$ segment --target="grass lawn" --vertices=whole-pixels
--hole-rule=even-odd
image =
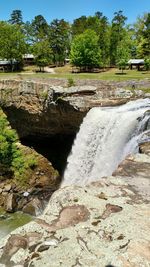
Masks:
[[[63,67],[58,67],[54,68],[55,73],[54,74],[48,73],[43,73],[35,72],[36,67],[34,66],[30,66],[25,68],[24,71],[16,73],[0,73],[0,79],[7,78],[20,78],[25,79],[40,78],[44,79],[45,78],[64,78],[69,79],[67,78],[80,79],[94,79],[103,80],[118,81],[131,80],[135,79],[140,80],[147,78],[150,78],[150,72],[133,70],[125,70],[123,74],[117,69],[111,69],[97,73],[72,73],[72,68],[68,65],[67,65]]]
[[[57,73],[52,75],[56,77],[70,78],[77,79],[93,79],[106,80],[119,81],[135,79],[141,79],[150,78],[150,72],[145,72],[134,70],[125,70],[123,74],[117,69],[111,69],[97,73],[71,73],[71,71],[69,68],[61,67],[60,68],[56,68],[55,72]]]

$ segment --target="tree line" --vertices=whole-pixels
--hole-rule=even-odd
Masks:
[[[52,64],[56,66],[60,66],[64,64],[66,58],[69,58],[71,62],[74,66],[80,67],[81,70],[92,70],[93,68],[100,67],[104,68],[110,66],[122,65],[126,63],[129,58],[143,58],[146,62],[150,62],[150,13],[146,13],[137,19],[133,25],[127,25],[127,18],[122,11],[115,12],[111,22],[101,12],[97,12],[92,16],[82,16],[76,19],[71,24],[63,19],[55,19],[49,23],[46,20],[42,15],[35,16],[32,21],[23,22],[22,10],[13,10],[8,21],[0,21],[0,59],[6,59],[13,63],[14,58],[19,63],[19,67],[21,68],[24,54],[33,54],[35,57],[35,63],[42,68],[47,65]]]

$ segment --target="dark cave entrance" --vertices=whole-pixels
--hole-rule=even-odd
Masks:
[[[47,137],[43,137],[29,136],[22,138],[21,139],[21,143],[26,146],[28,146],[34,149],[39,153],[48,159],[52,164],[54,168],[58,170],[61,176],[63,176],[64,171],[67,164],[67,158],[70,152],[75,138],[75,134],[73,135],[62,135],[58,134],[58,135]]]

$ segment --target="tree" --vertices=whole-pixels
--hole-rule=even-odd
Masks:
[[[14,60],[18,62],[18,64],[22,62],[22,58],[26,51],[26,48],[25,37],[18,26],[19,25],[11,25],[5,22],[0,22],[0,37],[1,35],[0,42],[0,58],[9,60],[11,62],[12,70],[13,72],[13,68],[14,64],[13,65]]]
[[[122,39],[118,44],[116,51],[116,61],[121,60],[119,59],[123,59],[127,61],[128,61],[131,56],[131,51],[133,43],[131,39],[131,35],[130,37],[128,30],[127,32],[127,29],[124,28],[123,31],[123,37]]]
[[[4,167],[10,168],[13,159],[13,155],[15,151],[15,145],[14,145],[17,140],[18,140],[17,135],[15,131],[11,129],[5,115],[4,114],[0,108],[0,165]]]
[[[147,72],[148,71],[150,70],[150,58],[145,58],[144,63],[145,61],[144,66]]]
[[[35,61],[37,65],[38,67],[39,65],[40,71],[44,71],[44,67],[51,63],[52,61],[52,51],[50,47],[50,45],[48,41],[49,40],[42,40],[44,41],[40,41],[34,44],[32,50],[33,48],[33,53],[35,56]]]
[[[137,48],[137,56],[138,58],[142,58],[149,57],[150,55],[150,13],[146,13],[142,16],[137,18],[136,23],[134,23],[133,28],[134,28],[136,44]]]
[[[143,56],[143,49],[141,44],[143,44],[143,34],[144,26],[146,18],[146,17],[145,13],[144,16],[140,17],[141,16],[137,17],[137,18],[136,22],[133,24],[134,34],[136,42],[137,58],[142,58]]]
[[[39,16],[35,16],[35,17],[32,21],[31,25],[32,29],[30,27],[30,33],[31,31],[35,42],[40,41],[46,38],[47,38],[48,34],[48,30],[49,28],[47,22],[43,16],[41,15],[37,15]],[[29,23],[28,25],[28,30],[29,28]]]
[[[77,35],[74,39],[71,46],[71,51],[70,55],[71,63],[81,69],[88,71],[92,70],[92,68],[96,67],[100,67],[101,63],[101,55],[99,46],[98,42],[98,38],[96,34],[93,30],[86,30],[83,34]]]
[[[123,71],[126,67],[128,62],[125,58],[121,58],[121,59],[117,61],[117,64],[118,68],[122,70],[122,75],[123,73]]]
[[[95,14],[95,16],[99,19],[101,19],[103,17],[103,13],[99,11],[98,10]]]
[[[99,23],[99,30],[98,34],[99,38],[99,46],[101,50],[101,52],[102,62],[103,66],[107,66],[109,64],[110,60],[109,52],[110,46],[110,29],[107,17],[103,16],[102,12],[99,20],[100,25]]]
[[[85,30],[90,29],[94,31],[96,31],[95,32],[99,38],[99,45],[101,52],[102,61],[102,65],[104,66],[108,65],[109,61],[109,48],[110,44],[109,37],[109,31],[110,33],[108,20],[104,15],[103,17],[103,13],[98,11],[99,12],[96,12],[94,16],[87,16],[89,17],[83,16],[73,21],[72,30],[73,36],[83,33]]]
[[[26,38],[26,40],[27,44],[31,44],[29,45],[33,44],[34,40],[35,41],[33,28],[31,23],[28,21],[26,21],[23,26],[23,32]]]
[[[87,17],[85,16],[81,16],[81,17],[74,20],[72,24],[71,31],[72,29],[72,35],[74,36],[82,33],[88,28],[87,25]]]
[[[84,31],[87,29],[89,29],[94,30],[97,35],[99,35],[100,25],[100,19],[96,16],[91,16],[87,17],[86,27]]]
[[[114,17],[112,21],[111,31],[110,36],[110,63],[111,65],[115,65],[116,64],[117,56],[117,50],[119,43],[123,40],[124,36],[124,28],[125,22],[127,18],[124,16],[122,11],[119,11],[114,13]]]
[[[145,42],[143,44],[143,52],[144,56],[150,57],[150,13],[148,13],[147,16],[145,23],[145,27],[144,30],[143,35]]]
[[[20,10],[13,10],[11,14],[11,17],[9,21],[10,24],[22,25],[23,24],[22,11]]]
[[[129,51],[130,49],[130,55],[129,57],[133,59],[137,58],[137,42],[135,34],[135,30],[133,26],[134,25],[127,25],[124,30],[125,30],[125,33],[123,41],[126,46],[127,44]]]
[[[28,180],[31,174],[31,170],[37,165],[37,161],[35,156],[31,154],[29,155],[25,154],[24,156],[24,151],[18,146],[19,140],[17,134],[15,130],[11,128],[7,120],[7,118],[1,109],[0,110],[0,179],[6,177],[7,180],[9,178],[7,177],[15,178],[14,182],[17,183],[22,186],[23,185],[27,185],[27,178]]]
[[[128,63],[128,59],[129,61],[131,51],[130,50],[131,40],[128,35],[128,33],[124,28],[124,37],[119,43],[117,47],[116,58],[116,63],[120,70],[121,68],[123,74],[123,71],[126,67]]]
[[[62,19],[60,20],[56,19],[52,21],[50,25],[50,30],[49,39],[52,51],[53,51],[53,61],[57,66],[64,64],[65,59],[68,55],[70,50],[70,27],[69,23]]]

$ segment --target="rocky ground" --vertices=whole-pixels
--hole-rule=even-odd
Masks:
[[[73,186],[61,188],[54,193],[43,215],[32,222],[22,227],[17,229],[0,242],[0,257],[1,267],[18,266],[18,267],[29,266],[42,267],[40,266],[52,267],[56,267],[60,266],[65,267],[81,266],[88,267],[104,267],[108,266],[119,267],[148,267],[150,263],[150,237],[149,233],[150,223],[150,197],[149,190],[150,182],[149,178],[150,168],[150,143],[146,143],[139,146],[142,153],[128,156],[119,166],[112,176],[103,178],[84,187]]]

